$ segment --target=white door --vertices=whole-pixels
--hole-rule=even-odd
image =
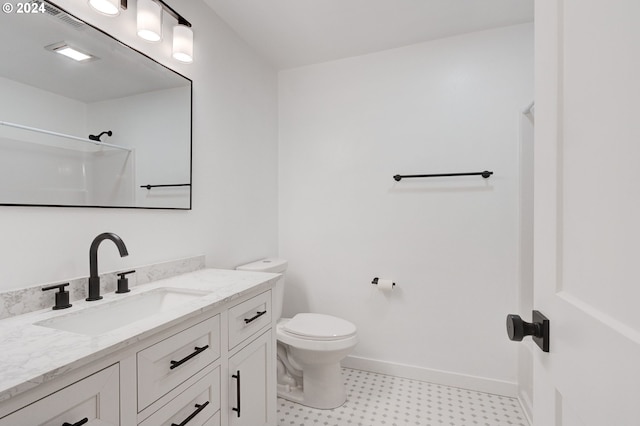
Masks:
[[[640,0],[536,0],[535,26],[536,36],[536,98],[534,244],[534,307],[550,319],[550,353],[534,349],[534,425],[539,426],[640,426]]]

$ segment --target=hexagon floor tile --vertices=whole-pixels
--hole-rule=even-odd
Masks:
[[[343,368],[342,372],[349,397],[343,406],[330,410],[313,409],[278,397],[277,410],[278,426],[529,426],[517,399],[503,396],[495,395],[369,372]]]

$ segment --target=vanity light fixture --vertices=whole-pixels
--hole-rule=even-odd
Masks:
[[[160,17],[164,11],[177,20],[177,24],[173,28],[173,43],[172,56],[177,60],[184,63],[189,63],[193,62],[193,32],[191,28],[191,24],[162,0],[138,0],[139,8],[141,3],[153,3],[157,8]],[[150,41],[155,41],[150,40],[140,33],[140,8],[138,11],[138,34],[143,38]],[[159,28],[161,28],[161,19],[156,18],[155,22],[159,22]],[[157,34],[161,34],[159,30]]]
[[[120,12],[120,8],[127,10],[127,0],[88,0],[89,5],[95,10],[105,15],[110,16],[117,16]]]
[[[158,3],[152,0],[138,0],[137,5],[137,35],[146,40],[152,42],[159,42],[162,38],[162,6]]]
[[[162,40],[162,26],[163,12],[165,12],[177,20],[177,24],[173,28],[173,41],[172,54],[173,58],[183,63],[193,63],[193,34],[192,25],[172,8],[162,0],[137,0],[137,32],[138,36],[149,42],[158,42]],[[111,16],[115,16],[119,14],[121,9],[126,11],[128,0],[88,0],[91,7],[103,14]]]

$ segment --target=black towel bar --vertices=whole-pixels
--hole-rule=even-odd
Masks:
[[[438,174],[433,174],[411,175],[396,175],[392,177],[397,181],[399,181],[404,178],[417,178],[440,177],[463,176],[470,176],[477,175],[481,176],[486,179],[490,177],[494,173],[491,171],[485,171],[479,172],[456,173]]]
[[[191,186],[191,184],[166,184],[152,185],[149,184],[145,185],[141,185],[140,188],[145,188],[149,190],[152,188],[163,187],[178,187]]]

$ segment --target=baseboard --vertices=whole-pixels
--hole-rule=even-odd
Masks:
[[[340,363],[343,367],[367,371],[422,381],[471,390],[516,398],[518,394],[517,384],[515,383],[480,377],[402,364],[353,356],[348,356]]]

